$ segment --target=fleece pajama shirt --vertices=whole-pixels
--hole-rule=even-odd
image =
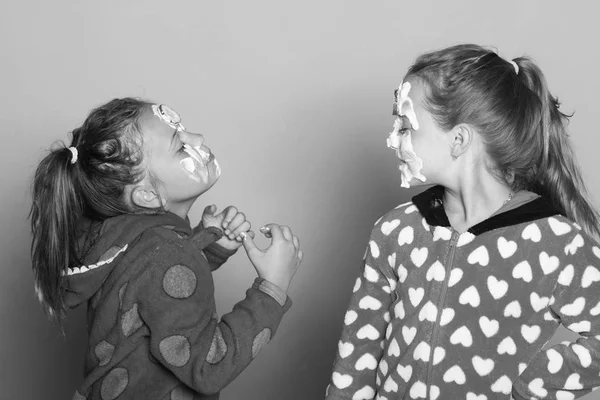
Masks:
[[[72,307],[87,302],[89,339],[89,349],[86,355],[84,381],[74,396],[73,400],[158,399],[171,400],[218,399],[220,390],[235,378],[273,337],[281,319],[292,303],[278,287],[258,278],[248,291],[245,298],[235,305],[233,311],[219,318],[216,313],[212,272],[234,254],[214,242],[222,233],[216,228],[193,231],[188,222],[171,213],[157,216],[123,215],[92,225],[84,245],[84,266],[67,269],[64,287],[67,304]]]
[[[573,399],[588,393],[600,384],[600,246],[575,224],[555,211],[548,201],[540,197],[512,209],[497,214],[461,234],[451,228],[443,207],[443,187],[436,186],[414,197],[412,202],[399,206],[382,217],[373,228],[361,276],[357,279],[344,323],[327,400],[463,399],[471,400],[514,399]],[[580,336],[576,341],[545,347],[560,323]]]

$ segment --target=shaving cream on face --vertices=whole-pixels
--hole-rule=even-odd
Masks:
[[[394,107],[394,115],[397,115],[393,130],[389,135],[387,142],[387,146],[396,150],[398,158],[403,162],[399,167],[401,174],[401,187],[410,188],[410,181],[415,178],[425,182],[426,178],[420,172],[423,167],[423,162],[414,151],[412,144],[410,129],[405,133],[400,133],[402,126],[402,121],[400,117],[405,116],[409,121],[412,127],[415,131],[419,129],[418,122],[414,111],[412,99],[408,96],[411,86],[409,82],[402,82],[396,92],[396,97]]]
[[[169,107],[163,104],[159,105],[153,103],[152,109],[155,116],[159,117],[162,121],[166,123],[170,126],[175,129],[182,130],[186,130],[181,123],[181,118],[178,113]]]
[[[210,160],[210,154],[206,152],[199,146],[191,146],[187,144],[184,144],[184,151],[190,156],[180,161],[181,166],[188,174],[190,178],[198,182],[201,181],[206,183],[208,180],[208,176],[209,172],[207,167]]]

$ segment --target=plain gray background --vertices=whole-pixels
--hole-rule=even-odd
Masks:
[[[273,341],[240,377],[222,392],[223,400],[321,399],[328,381],[345,310],[373,222],[385,211],[409,199],[417,191],[401,189],[393,152],[384,144],[393,122],[391,107],[393,93],[410,63],[422,52],[465,41],[495,46],[504,58],[532,55],[547,75],[551,90],[563,101],[563,110],[575,112],[571,127],[576,152],[594,201],[600,198],[600,177],[597,173],[598,151],[598,8],[593,2],[535,1],[282,1],[278,0],[232,1],[53,1],[16,1],[4,5],[0,17],[1,62],[0,67],[0,124],[2,128],[0,243],[2,278],[0,282],[0,399],[69,399],[80,381],[85,344],[84,309],[71,313],[66,326],[66,339],[46,321],[34,297],[29,254],[30,239],[27,215],[30,203],[29,190],[33,170],[53,140],[67,140],[69,131],[80,125],[90,109],[115,97],[136,96],[170,105],[182,115],[185,127],[204,134],[224,169],[220,182],[192,209],[191,218],[196,223],[205,204],[214,203],[222,208],[232,203],[245,212],[256,228],[269,221],[290,225],[301,240],[306,257],[289,293],[295,302]],[[215,275],[219,313],[226,313],[241,297],[256,275],[242,250]]]

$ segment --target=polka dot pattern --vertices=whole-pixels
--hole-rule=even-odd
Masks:
[[[181,335],[175,335],[163,339],[159,344],[159,350],[165,361],[171,365],[178,367],[186,365],[190,358],[190,344],[187,338]]]
[[[184,299],[190,297],[194,292],[196,288],[197,280],[195,273],[189,268],[183,265],[175,265],[167,270],[163,279],[163,290],[170,296],[177,299]]]
[[[255,337],[253,341],[252,348],[252,356],[253,358],[257,356],[263,346],[268,343],[271,339],[271,331],[269,328],[265,328],[259,332]]]
[[[125,368],[119,367],[111,370],[104,378],[101,385],[100,392],[102,400],[113,400],[120,396],[125,390],[128,384],[128,378],[129,380],[128,372]]]
[[[372,399],[389,400],[404,396],[411,399],[436,400],[448,397],[472,400],[483,400],[509,396],[515,387],[520,393],[539,398],[571,399],[600,384],[600,363],[594,350],[600,343],[600,247],[563,216],[548,217],[493,229],[478,235],[467,232],[461,234],[445,227],[429,226],[418,210],[410,206],[401,206],[387,214],[376,224],[369,239],[363,272],[354,285],[351,303],[344,317],[344,324],[327,398]],[[557,326],[557,319],[573,332],[586,334],[576,343],[567,342],[545,349]],[[431,333],[435,329],[438,333],[433,340]],[[433,367],[433,376],[427,373]]]
[[[101,341],[101,342],[97,344],[94,348],[94,352],[99,361],[99,366],[103,366],[107,365],[110,361],[113,355],[115,348],[113,345],[105,341]]]
[[[219,327],[217,327],[214,334],[209,351],[206,358],[206,361],[211,364],[216,364],[220,362],[225,356],[227,352],[227,346],[223,337],[222,332]]]
[[[125,336],[128,337],[131,335],[143,325],[143,323],[139,315],[138,310],[138,306],[136,302],[132,307],[132,308],[127,311],[122,315],[121,324],[122,331]]]

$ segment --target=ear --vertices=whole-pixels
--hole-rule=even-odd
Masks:
[[[466,124],[459,124],[454,127],[450,132],[451,150],[451,155],[453,159],[456,159],[465,153],[471,145],[473,141],[473,137],[474,133],[473,129],[470,125]]]
[[[158,193],[156,189],[149,187],[145,185],[136,185],[133,189],[131,193],[131,200],[136,206],[144,208],[153,209],[162,208],[165,204],[165,200],[161,198],[160,194]]]

